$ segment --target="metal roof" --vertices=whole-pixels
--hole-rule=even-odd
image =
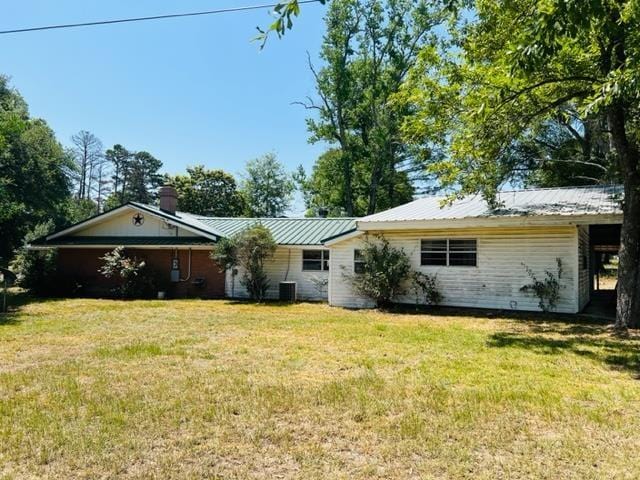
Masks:
[[[196,217],[198,221],[210,227],[212,231],[224,237],[228,237],[257,224],[265,226],[271,233],[276,243],[282,245],[322,245],[325,239],[337,236],[355,229],[355,218],[231,218],[209,217]]]
[[[162,236],[64,236],[49,240],[41,238],[31,243],[33,246],[48,245],[81,246],[85,245],[89,246],[102,245],[133,246],[134,245],[148,246],[179,245],[213,245],[214,241],[208,239],[203,237],[184,237]]]
[[[58,245],[190,245],[208,245],[223,237],[228,237],[256,224],[262,224],[270,230],[276,242],[281,245],[322,245],[324,239],[335,237],[356,229],[354,218],[234,218],[201,216],[179,211],[174,214],[164,211],[155,206],[134,202],[130,202],[113,210],[99,214],[67,228],[31,242],[33,246]],[[170,237],[171,241],[161,237],[87,236],[69,234],[82,229],[85,225],[99,221],[104,217],[116,214],[120,210],[127,207],[133,207],[161,217],[172,223],[184,226],[192,231],[204,235],[193,239]]]
[[[471,196],[455,201],[451,205],[446,205],[446,196],[428,196],[394,208],[362,218],[361,222],[383,222],[440,220],[476,218],[492,218],[526,216],[540,216],[559,215],[564,216],[587,215],[622,214],[621,201],[623,194],[623,187],[619,185],[599,186],[531,189],[500,192],[497,197],[499,207],[492,210],[480,195]]]

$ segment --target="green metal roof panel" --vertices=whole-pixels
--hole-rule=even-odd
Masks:
[[[53,234],[31,242],[33,246],[79,245],[210,245],[222,237],[230,237],[256,224],[261,224],[270,230],[277,244],[284,245],[322,245],[324,239],[335,237],[353,230],[356,226],[354,218],[248,218],[208,217],[179,211],[174,214],[163,211],[155,206],[130,201],[127,205],[159,216],[173,223],[189,227],[195,233],[201,233],[202,237],[187,238],[182,236],[178,242],[175,237],[78,236],[56,234],[55,238],[51,238]],[[105,212],[75,225],[78,226],[102,216],[109,215],[111,212]]]
[[[355,219],[351,218],[233,218],[197,217],[198,221],[210,227],[214,231],[225,237],[229,237],[256,224],[261,224],[270,230],[276,242],[281,245],[322,245],[324,239],[345,233],[355,228]]]
[[[199,237],[188,237],[138,236],[66,236],[47,241],[33,242],[32,245],[36,245],[91,246],[99,245],[118,246],[130,246],[134,245],[149,246],[178,245],[192,246],[195,245],[212,245],[215,243],[207,238]]]

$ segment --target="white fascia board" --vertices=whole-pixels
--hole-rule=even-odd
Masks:
[[[352,232],[351,232],[335,238],[328,241],[323,244],[328,247],[331,246],[335,245],[344,241],[350,240],[358,237],[364,235],[364,231],[357,230]]]
[[[125,204],[114,209],[81,222],[61,231],[54,233],[46,237],[48,241],[86,228],[118,215],[127,210],[134,211],[139,211],[143,213],[151,215],[164,221],[168,224],[174,225],[202,237],[217,241],[219,237],[214,234],[208,233],[196,228],[190,226],[186,223],[177,218],[173,221],[162,215],[156,213],[149,209],[140,207],[130,204]]]
[[[525,216],[460,219],[389,221],[357,221],[357,230],[368,231],[403,230],[453,229],[487,227],[510,227],[578,225],[607,224],[617,224],[622,223],[623,214],[594,214],[577,216],[569,215],[559,215],[549,216],[545,215]],[[346,237],[342,237],[335,240],[341,240]]]

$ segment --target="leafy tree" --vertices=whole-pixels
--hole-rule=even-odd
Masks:
[[[424,49],[411,78],[411,86],[404,92],[409,104],[419,112],[406,128],[406,138],[429,149],[441,147],[447,151],[442,160],[430,164],[430,171],[438,176],[443,185],[456,188],[460,194],[482,192],[492,206],[496,206],[494,196],[502,184],[513,179],[519,166],[510,153],[534,130],[571,109],[577,110],[584,121],[604,119],[611,147],[611,161],[625,184],[624,215],[621,243],[616,326],[620,328],[640,327],[640,184],[638,132],[637,123],[640,92],[637,87],[640,38],[637,33],[640,10],[637,2],[600,0],[585,2],[515,0],[511,2],[484,0],[475,2],[474,16],[466,26],[452,29],[451,36],[457,47],[445,55],[433,49]],[[455,7],[468,7],[470,2],[454,2]]]
[[[67,174],[72,168],[72,161],[65,152],[44,120],[31,118],[26,103],[19,93],[10,87],[6,77],[0,76],[0,263],[6,264],[12,256],[14,249],[19,246],[26,233],[37,225],[51,219],[59,226],[64,224],[65,204],[70,195],[70,187]]]
[[[156,197],[155,190],[162,184],[163,176],[158,172],[162,167],[162,162],[146,151],[132,152],[121,145],[116,145],[105,152],[105,157],[112,164],[113,172],[113,193],[106,199],[105,208],[111,209],[130,201],[145,203],[152,203]]]
[[[321,51],[321,57],[327,65],[318,71],[310,64],[316,83],[319,102],[311,99],[301,104],[318,115],[307,122],[312,142],[329,142],[341,154],[330,153],[332,162],[340,160],[333,184],[314,182],[316,192],[319,186],[340,191],[342,196],[341,205],[348,216],[368,214],[410,201],[413,191],[409,172],[419,159],[411,155],[401,140],[400,129],[404,119],[412,111],[405,104],[391,102],[393,95],[398,92],[421,47],[435,42],[436,38],[431,29],[441,21],[441,9],[428,6],[427,2],[407,0],[335,0],[330,5],[326,18],[327,30]],[[319,202],[318,198],[332,196],[332,192],[320,191],[312,196],[312,202]],[[320,171],[324,163],[320,163],[311,178],[326,176]]]
[[[74,224],[86,219],[99,213],[98,206],[93,200],[86,199],[69,198],[66,203],[66,208],[65,217],[68,224]]]
[[[18,275],[18,284],[23,288],[29,290],[32,294],[40,296],[46,296],[58,293],[59,281],[57,270],[57,252],[54,250],[28,250],[27,245],[34,240],[49,234],[55,230],[55,223],[51,220],[36,225],[26,234],[23,245],[17,252],[11,264],[11,269]]]
[[[163,178],[159,171],[162,167],[162,162],[146,151],[141,151],[135,153],[128,167],[128,183],[125,185],[123,197],[126,201],[134,201],[144,203],[151,203],[155,200],[156,196],[155,190],[162,185]]]
[[[254,217],[275,217],[282,216],[291,203],[292,193],[295,187],[291,176],[287,174],[283,166],[277,159],[275,154],[269,153],[259,158],[249,161],[246,166],[246,175],[242,182],[241,189],[246,201],[246,215]]]
[[[256,225],[228,238],[221,239],[215,246],[211,256],[225,271],[240,266],[242,270],[241,284],[247,289],[251,299],[258,301],[264,300],[269,286],[269,282],[264,267],[265,260],[272,257],[276,249],[276,244],[269,230],[260,224]]]
[[[105,157],[112,166],[113,170],[113,174],[112,178],[113,184],[113,195],[120,198],[120,203],[124,203],[124,192],[127,181],[127,174],[132,157],[132,153],[120,144],[116,144],[105,152]]]
[[[178,206],[180,210],[195,214],[232,217],[241,216],[245,211],[244,198],[239,192],[233,176],[221,170],[210,170],[201,165],[193,167],[188,167],[186,175],[169,176],[166,180],[175,187],[178,193]]]
[[[611,153],[603,118],[583,119],[578,116],[578,112],[570,110],[567,113],[543,122],[533,127],[507,152],[514,157],[512,162],[515,166],[514,175],[516,179],[521,178],[523,184],[547,187],[588,185],[604,183],[620,182],[621,180]],[[517,175],[520,169],[522,175]]]
[[[306,207],[309,215],[314,216],[319,209],[326,209],[329,216],[336,217],[345,216],[344,200],[345,196],[343,189],[344,185],[342,182],[336,182],[336,176],[335,172],[340,171],[342,161],[340,149],[330,149],[321,155],[317,160],[314,165],[310,176],[308,178],[302,165],[299,166],[294,178],[303,194]]]

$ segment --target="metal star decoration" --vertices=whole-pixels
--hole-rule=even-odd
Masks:
[[[138,213],[137,213],[133,216],[132,221],[133,225],[136,226],[142,226],[144,222],[144,217],[142,214]]]

